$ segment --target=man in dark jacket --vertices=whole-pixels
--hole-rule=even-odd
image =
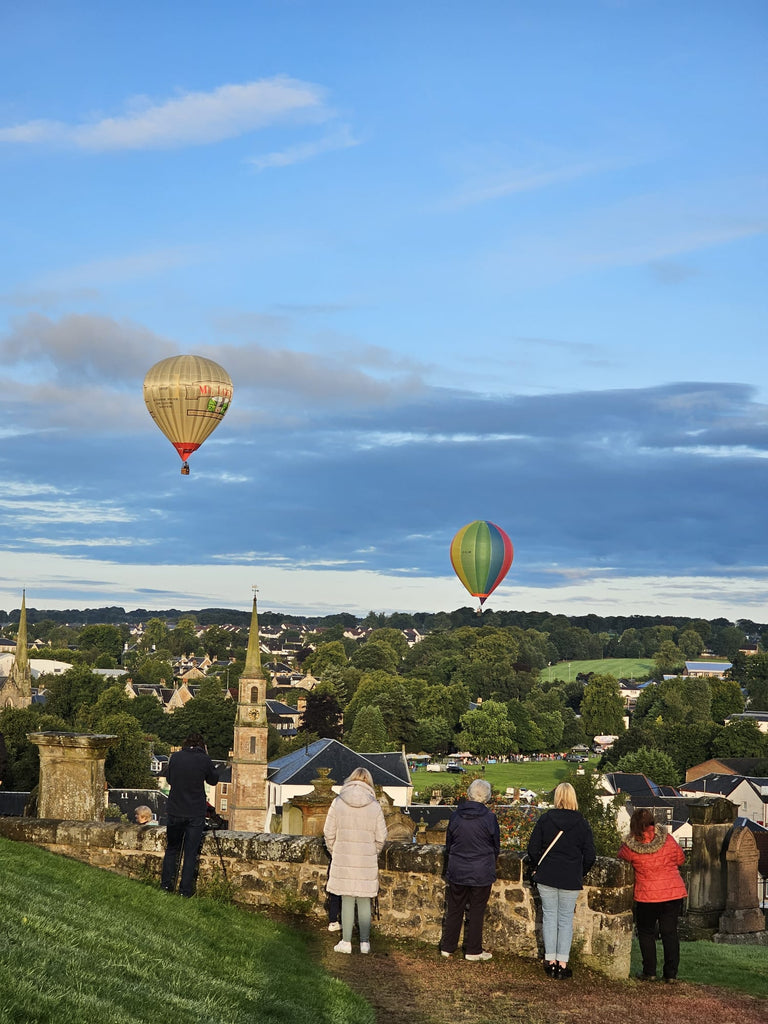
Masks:
[[[486,806],[491,795],[491,786],[486,780],[476,779],[469,786],[466,800],[453,812],[447,828],[445,849],[447,862],[446,877],[447,884],[446,910],[440,947],[442,956],[449,957],[457,949],[465,908],[469,907],[468,921],[465,931],[465,959],[472,961],[492,960],[492,953],[483,950],[482,941],[483,920],[492,885],[496,878],[496,862],[500,849],[500,833],[496,816]]]
[[[185,739],[180,751],[175,752],[170,759],[166,776],[170,786],[167,808],[167,844],[162,869],[161,886],[164,891],[174,892],[183,847],[183,860],[179,888],[180,895],[190,897],[194,893],[199,855],[203,840],[207,802],[204,784],[215,785],[218,780],[218,774],[207,752],[203,738],[200,734],[192,734]]]

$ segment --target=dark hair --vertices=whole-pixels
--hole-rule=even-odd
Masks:
[[[647,808],[638,808],[633,813],[630,820],[630,832],[633,837],[640,839],[647,828],[655,826],[655,820],[652,811]]]
[[[192,733],[186,737],[182,744],[182,749],[195,748],[193,747],[205,748],[205,742],[203,736],[199,733]]]

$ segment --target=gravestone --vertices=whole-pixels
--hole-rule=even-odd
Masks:
[[[105,821],[105,760],[109,747],[118,741],[118,736],[67,733],[63,732],[28,733],[27,738],[40,749],[40,774],[37,817],[47,819],[86,821]]]

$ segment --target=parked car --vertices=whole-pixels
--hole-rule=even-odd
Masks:
[[[446,768],[446,771],[450,773],[463,773],[467,770],[461,764],[455,763],[449,763]]]

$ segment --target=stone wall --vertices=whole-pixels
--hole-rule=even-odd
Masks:
[[[279,908],[324,921],[325,883],[329,861],[320,838],[222,831],[205,837],[200,864],[200,886],[221,884],[224,865],[235,903],[257,909]],[[141,880],[159,880],[165,844],[165,829],[116,823],[63,821],[21,818],[0,818],[0,837],[33,844],[92,865]],[[380,855],[380,920],[374,921],[374,930],[435,945],[439,942],[444,901],[444,883],[441,877],[444,851],[441,846],[389,841]],[[610,977],[625,978],[629,975],[632,923],[632,871],[625,863],[601,857],[588,875],[575,912],[573,958]],[[499,859],[499,877],[493,888],[486,916],[484,938],[489,948],[534,958],[540,956],[540,910],[530,888],[523,883],[521,855],[504,850]]]

